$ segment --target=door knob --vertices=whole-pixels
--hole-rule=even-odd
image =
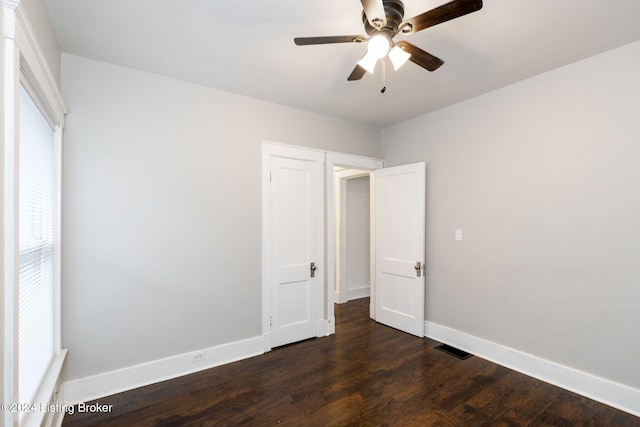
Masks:
[[[315,272],[317,269],[317,265],[316,267],[315,262],[311,262],[310,265],[310,274],[311,278],[314,278],[315,276]]]

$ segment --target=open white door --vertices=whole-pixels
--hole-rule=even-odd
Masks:
[[[270,156],[270,249],[270,303],[271,345],[274,347],[317,336],[318,330],[319,312],[322,304],[323,268],[323,186],[321,162]]]
[[[425,249],[425,210],[426,170],[425,163],[413,164],[375,170],[375,229],[376,251],[375,262],[376,278],[375,305],[376,321],[417,336],[424,337],[425,280],[424,275]]]

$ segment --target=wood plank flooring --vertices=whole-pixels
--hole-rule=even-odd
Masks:
[[[68,427],[89,426],[447,426],[640,426],[639,418],[492,363],[475,356],[463,361],[433,348],[440,343],[427,339],[420,339],[373,322],[368,316],[369,299],[360,299],[336,307],[336,334],[330,337],[315,339],[275,349],[267,354],[101,399],[100,404],[113,405],[113,412],[105,414],[82,414],[66,415],[63,426]]]

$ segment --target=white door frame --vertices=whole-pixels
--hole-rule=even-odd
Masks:
[[[334,210],[334,167],[338,166],[348,168],[373,171],[384,167],[384,160],[367,157],[331,152],[327,152],[325,161],[326,197],[325,201],[326,235],[326,257],[325,261],[326,269],[326,291],[327,291],[325,308],[328,321],[329,334],[335,333],[334,297],[335,281],[335,223],[333,214]],[[372,232],[371,239],[371,268],[370,272],[371,282],[371,297],[370,316],[375,319],[375,249],[373,231],[375,230],[374,205],[373,191],[371,191],[371,228]],[[373,174],[370,174],[370,189],[374,188]]]

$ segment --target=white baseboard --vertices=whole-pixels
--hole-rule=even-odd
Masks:
[[[367,285],[362,287],[353,289],[349,289],[347,292],[347,296],[349,301],[356,299],[369,297],[370,295],[370,286]]]
[[[94,400],[118,393],[196,372],[258,355],[263,354],[264,341],[263,336],[247,339],[205,349],[202,360],[192,361],[193,357],[200,352],[195,351],[124,368],[92,376],[69,381],[63,383],[62,400],[65,404],[74,404]]]
[[[262,337],[263,341],[263,353],[266,353],[272,350],[272,346],[271,333],[270,331],[264,333]]]
[[[333,333],[335,332],[334,321],[336,320],[332,319],[327,320],[323,319],[319,319],[317,325],[317,337],[323,337],[328,336],[332,334],[332,330],[333,328]]]
[[[445,343],[498,364],[605,404],[640,417],[640,390],[581,371],[508,347],[467,334],[460,331],[427,321],[425,325],[425,336],[434,340]]]

